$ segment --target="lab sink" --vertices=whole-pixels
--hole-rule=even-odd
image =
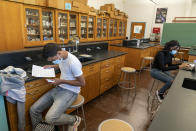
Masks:
[[[78,57],[79,61],[82,63],[94,60],[92,57]]]
[[[196,90],[196,80],[195,79],[185,78],[184,79],[182,87],[187,89]]]

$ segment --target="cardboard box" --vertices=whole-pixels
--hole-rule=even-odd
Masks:
[[[37,4],[41,6],[47,6],[47,0],[37,0]]]
[[[24,0],[25,5],[26,4],[29,4],[36,5],[36,0]]]
[[[47,0],[47,6],[50,7],[57,8],[57,0]]]
[[[81,5],[82,4],[76,1],[72,1],[72,7],[80,7]]]
[[[96,12],[96,9],[94,7],[90,7],[90,12]]]
[[[105,6],[107,6],[111,7],[111,10],[114,11],[115,7],[115,5],[113,4],[105,4]]]
[[[97,15],[96,12],[90,12],[92,11],[88,12],[88,15],[96,16]]]
[[[111,11],[111,7],[109,6],[101,6],[100,9],[102,11],[106,11],[107,12]]]
[[[65,8],[65,1],[68,1],[66,0],[57,0],[57,8],[60,9],[64,10]],[[71,0],[70,1],[71,3]]]
[[[8,0],[11,1],[17,2],[24,3],[24,0]]]

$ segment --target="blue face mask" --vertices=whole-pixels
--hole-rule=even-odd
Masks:
[[[177,50],[172,50],[171,53],[173,55],[177,54]]]
[[[51,62],[56,65],[61,63],[63,60],[64,59],[60,58]]]

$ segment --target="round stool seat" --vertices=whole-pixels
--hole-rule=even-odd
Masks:
[[[123,67],[122,66],[121,71],[128,73],[132,73],[136,72],[136,69],[129,67]]]
[[[148,57],[144,57],[145,60],[154,60],[154,57],[146,56]]]
[[[124,121],[117,119],[110,119],[103,121],[99,126],[98,131],[134,131],[133,127],[128,123]]]
[[[77,108],[84,104],[84,97],[80,95],[79,94],[76,100],[69,108]]]
[[[185,53],[183,52],[179,52],[177,53],[183,55]]]

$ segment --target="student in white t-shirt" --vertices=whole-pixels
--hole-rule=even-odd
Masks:
[[[38,124],[43,121],[42,117],[42,113],[45,109],[49,108],[49,110],[46,115],[45,120],[47,123],[57,125],[69,125],[68,127],[68,131],[77,131],[77,129],[82,119],[78,116],[74,116],[70,115],[64,113],[72,104],[76,99],[80,91],[80,87],[82,87],[85,85],[85,81],[83,75],[82,69],[82,65],[78,59],[77,58],[77,57],[66,51],[62,51],[58,46],[59,45],[52,43],[48,43],[50,44],[45,45],[43,51],[43,55],[48,61],[52,61],[55,65],[47,65],[43,67],[46,68],[53,68],[60,69],[61,73],[60,79],[55,77],[54,82],[50,83],[54,85],[57,87],[52,89],[41,97],[40,99],[33,104],[30,110],[30,114],[32,122],[33,129],[35,129]]]

